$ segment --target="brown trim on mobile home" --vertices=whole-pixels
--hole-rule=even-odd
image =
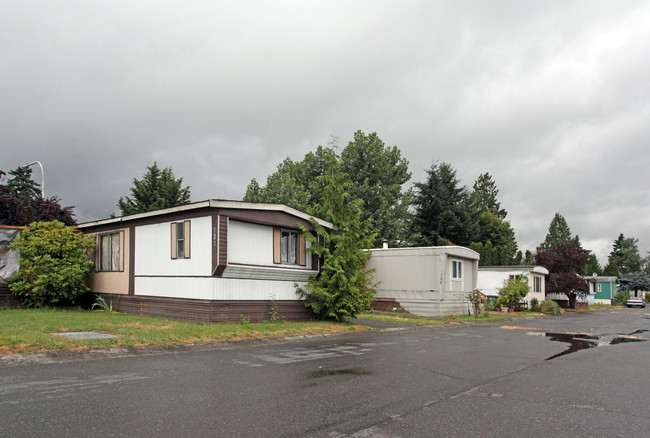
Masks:
[[[141,315],[159,316],[174,319],[205,322],[209,323],[226,322],[240,322],[242,315],[254,322],[260,322],[268,319],[273,306],[277,307],[277,314],[285,320],[302,321],[314,319],[310,310],[305,307],[303,301],[295,300],[212,300],[177,298],[107,294],[101,293],[108,300],[112,301],[114,309],[119,312]]]

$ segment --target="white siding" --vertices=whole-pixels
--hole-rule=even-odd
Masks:
[[[156,277],[136,277],[135,282],[135,295],[217,300],[266,300],[270,299],[281,300],[295,300],[300,298],[295,291],[294,283],[304,288],[305,283],[301,282],[217,278],[205,277],[170,277],[166,278]]]
[[[292,265],[281,265],[273,263],[273,231],[274,227],[230,220],[228,227],[228,264],[241,264],[261,266],[280,266],[292,269],[311,269],[311,253],[307,252],[306,257],[306,266]],[[309,242],[305,243],[309,246]]]
[[[523,274],[528,277],[528,283],[530,290],[524,299],[530,306],[531,299],[536,298],[540,304],[546,298],[545,289],[545,275],[530,272],[534,267],[531,266],[522,268],[518,267],[492,267],[479,268],[477,287],[487,296],[498,296],[500,288],[504,287],[504,282],[512,275],[518,275]],[[541,277],[541,292],[533,292],[534,288],[534,277]]]
[[[135,228],[135,276],[145,275],[178,276],[211,275],[211,261],[212,257],[211,246],[211,217],[191,218],[190,242],[190,251],[191,257],[187,259],[171,259],[171,222],[140,226]]]

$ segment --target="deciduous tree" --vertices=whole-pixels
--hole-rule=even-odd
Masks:
[[[31,184],[23,179],[25,173],[20,174],[21,181],[15,183],[13,179],[9,180],[6,185],[2,184],[5,173],[0,170],[0,224],[4,225],[21,226],[26,226],[33,222],[57,220],[67,225],[72,225],[76,224],[74,210],[73,206],[61,207],[59,197],[41,198],[40,191],[32,188],[36,187],[35,183]],[[10,172],[10,174],[16,174],[16,172]]]
[[[586,282],[579,274],[584,272],[586,263],[587,255],[585,251],[574,247],[572,242],[559,242],[554,246],[552,251],[538,251],[535,257],[536,263],[545,267],[550,271],[546,285],[546,292],[559,293],[565,293],[569,299],[570,306],[574,309],[577,296],[585,296],[588,292],[588,286]]]

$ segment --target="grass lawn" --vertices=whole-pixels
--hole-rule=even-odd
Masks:
[[[367,330],[368,327],[351,324],[318,321],[304,322],[289,322],[285,321],[257,323],[233,323],[211,324],[183,322],[153,317],[147,317],[111,312],[76,310],[42,309],[28,309],[26,310],[0,310],[0,355],[61,350],[82,350],[92,348],[131,347],[186,343],[194,343],[237,340],[357,331]],[[93,331],[117,335],[117,338],[103,339],[71,339],[50,334],[64,332],[82,332]]]

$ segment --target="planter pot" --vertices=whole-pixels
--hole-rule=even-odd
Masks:
[[[508,312],[509,310],[509,308],[505,307],[501,307],[500,310],[502,312]]]
[[[514,312],[514,308],[510,307],[509,309],[508,307],[508,312]]]

